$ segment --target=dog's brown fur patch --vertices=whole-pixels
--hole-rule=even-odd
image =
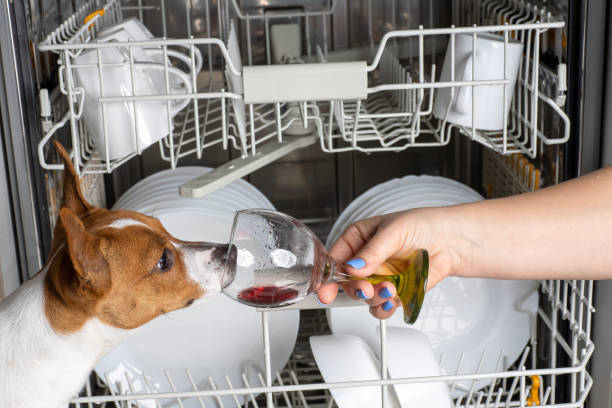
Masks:
[[[57,253],[50,258],[45,281],[45,313],[53,329],[60,333],[69,333],[80,329],[89,318],[96,317],[106,324],[125,329],[135,328],[164,313],[184,307],[203,295],[201,287],[190,279],[181,255],[173,243],[182,243],[167,232],[158,220],[132,211],[114,211],[93,207],[86,202],[81,192],[78,179],[68,155],[62,147],[55,145],[65,161],[64,201],[54,233],[52,247]],[[167,271],[160,271],[155,267],[165,250],[171,256],[173,264]],[[142,224],[126,226],[120,229],[107,227],[115,221],[129,219]]]

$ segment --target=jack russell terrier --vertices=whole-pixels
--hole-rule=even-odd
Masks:
[[[60,144],[56,142],[56,148],[64,160],[65,170],[62,208],[53,234],[51,255],[43,269],[0,303],[0,408],[65,408],[70,400],[81,388],[98,360],[136,328],[165,313],[189,306],[196,301],[213,296],[232,278],[235,250],[229,251],[228,245],[182,241],[170,235],[158,220],[132,211],[114,211],[93,207],[85,200],[80,188],[79,180],[68,154]]]

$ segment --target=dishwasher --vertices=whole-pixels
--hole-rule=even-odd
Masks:
[[[242,178],[258,188],[277,209],[300,219],[325,242],[336,220],[355,198],[377,184],[408,175],[442,176],[464,183],[488,199],[538,190],[612,163],[605,111],[610,95],[606,69],[609,7],[605,1],[541,0],[109,0],[4,0],[0,6],[2,143],[0,147],[4,217],[13,221],[1,237],[0,297],[7,295],[40,269],[49,253],[51,231],[60,209],[63,168],[51,142],[59,139],[70,152],[89,202],[109,209],[135,183],[162,170],[204,165],[215,169],[175,185],[182,197],[201,198]],[[483,350],[470,370],[463,368],[465,355],[438,375],[396,378],[388,374],[387,323],[382,320],[375,330],[382,346],[377,351],[378,379],[325,381],[309,344],[309,337],[330,334],[329,311],[355,305],[345,297],[325,307],[309,301],[288,307],[299,311],[299,330],[287,364],[272,373],[270,336],[275,310],[257,310],[263,364],[253,368],[255,375],[232,381],[222,375],[203,383],[193,381],[198,365],[167,373],[161,385],[130,377],[116,383],[93,372],[83,390],[70,401],[73,407],[324,407],[345,406],[334,400],[334,390],[373,388],[382,406],[399,406],[389,396],[394,386],[445,383],[450,390],[452,407],[610,407],[612,383],[611,329],[604,319],[612,290],[606,281],[538,281],[539,300],[529,323],[528,338],[510,362],[503,352]],[[488,102],[500,108],[499,126],[476,125],[475,112],[489,95],[485,89],[498,89],[500,98]],[[151,78],[156,75],[163,91],[138,94],[142,49],[150,53]],[[478,55],[487,52],[493,37],[499,46],[487,64],[501,67],[501,75],[475,80]],[[125,70],[127,93],[105,96],[103,83],[114,78],[103,73],[108,67]],[[107,33],[118,24],[148,33],[145,39]],[[108,119],[119,104],[136,113],[123,122]],[[158,118],[135,108],[153,103],[163,107]],[[86,115],[100,115],[95,132],[85,124]],[[472,107],[453,119],[456,100]],[[180,375],[191,379],[187,388],[175,386]],[[456,62],[463,53],[467,62]]]

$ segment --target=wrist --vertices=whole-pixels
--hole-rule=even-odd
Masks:
[[[428,209],[428,219],[432,233],[433,231],[431,245],[435,255],[439,255],[443,258],[446,265],[442,272],[445,278],[451,276],[470,276],[469,272],[472,268],[474,248],[473,242],[477,242],[472,237],[472,232],[461,213],[463,205],[433,208]]]

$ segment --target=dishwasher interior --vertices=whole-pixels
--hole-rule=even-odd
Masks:
[[[46,170],[50,222],[58,217],[62,168],[50,142],[57,139],[73,149],[74,165],[82,176],[87,198],[96,205],[110,207],[134,183],[161,170],[184,166],[210,166],[217,170],[177,186],[183,196],[200,197],[243,177],[259,189],[278,209],[299,218],[325,242],[336,219],[355,197],[381,182],[409,174],[444,176],[463,182],[490,199],[531,191],[563,181],[564,148],[570,134],[570,120],[565,112],[567,84],[567,3],[519,0],[351,1],[333,0],[285,1],[263,0],[112,0],[107,2],[91,1],[39,10],[38,43],[33,60],[39,92],[43,136],[38,145],[39,164]],[[381,378],[364,381],[325,383],[308,344],[310,336],[330,333],[327,308],[308,303],[301,304],[299,332],[288,363],[278,372],[270,372],[270,320],[275,311],[260,311],[266,364],[254,368],[259,384],[242,375],[242,383],[215,381],[199,384],[192,380],[193,367],[165,373],[167,384],[150,384],[145,373],[115,383],[94,374],[81,394],[73,399],[74,406],[210,406],[238,406],[321,407],[336,406],[329,389],[347,387],[378,387],[383,406],[397,406],[387,398],[393,385],[444,382],[452,391],[454,407],[583,406],[593,382],[586,368],[594,348],[591,338],[593,281],[543,281],[539,283],[539,307],[531,319],[528,342],[514,361],[508,361],[503,352],[481,351],[476,368],[466,373],[461,355],[455,369],[434,377],[388,378],[385,340],[380,351]],[[481,39],[496,35],[502,52],[490,64],[502,66],[503,77],[476,78],[476,58]],[[490,94],[482,89],[499,89],[501,98],[488,102],[502,106],[501,126],[488,131],[474,111]],[[107,69],[125,73],[129,90],[119,95],[104,95]],[[151,38],[137,39],[108,34],[108,28],[123,22],[151,33]],[[143,68],[155,73],[162,85],[158,92],[140,92],[138,74]],[[117,105],[131,106],[133,117],[125,123],[113,123],[109,118]],[[472,106],[467,125],[452,117],[458,98]],[[137,107],[157,103],[164,107],[157,119]],[[176,388],[177,376],[189,378],[191,389]],[[95,130],[85,124],[87,115],[100,118]],[[480,370],[485,360],[496,360],[495,370]],[[467,49],[467,63],[455,64],[455,57]],[[148,121],[170,134],[159,138]],[[148,50],[152,62],[142,63],[141,49]],[[377,333],[385,339],[387,327],[383,320]]]

